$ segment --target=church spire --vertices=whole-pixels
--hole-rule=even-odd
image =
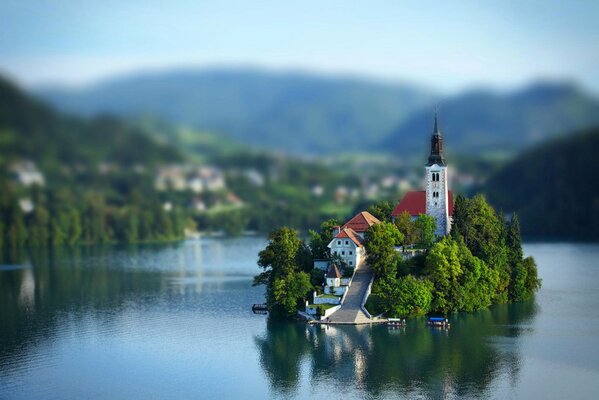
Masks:
[[[434,123],[433,135],[438,135],[440,136],[441,134],[438,128],[438,111],[436,106],[435,110]]]
[[[439,129],[438,118],[438,114],[437,109],[435,109],[434,126],[432,135],[431,140],[431,149],[427,165],[428,166],[435,164],[442,166],[446,166],[443,154],[443,140]]]

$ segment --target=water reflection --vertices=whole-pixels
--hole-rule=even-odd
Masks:
[[[265,335],[256,337],[255,342],[259,351],[261,364],[266,372],[273,391],[280,394],[288,395],[294,393],[305,373],[312,382],[324,382],[326,386],[340,388],[353,387],[375,398],[390,395],[443,397],[447,395],[468,396],[484,396],[489,390],[495,378],[503,374],[517,380],[519,369],[518,337],[530,332],[531,323],[538,309],[532,301],[515,305],[504,305],[476,313],[459,315],[453,318],[451,332],[427,328],[423,319],[410,320],[405,330],[391,330],[384,326],[310,326],[269,321]]]
[[[208,241],[149,246],[103,246],[46,248],[32,250],[14,249],[0,255],[0,367],[20,362],[28,347],[42,341],[51,344],[53,336],[64,333],[60,323],[93,320],[96,327],[108,324],[128,307],[151,309],[188,308],[199,312],[220,303],[221,308],[238,307],[236,303],[225,301],[231,291],[247,294],[258,246],[262,245],[262,241],[246,242],[242,239],[235,241]],[[251,300],[238,297],[243,304],[250,304]],[[238,251],[231,256],[223,248]],[[203,291],[209,292],[200,300]],[[252,265],[251,272],[246,267]]]

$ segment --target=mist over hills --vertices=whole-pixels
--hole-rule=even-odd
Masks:
[[[38,89],[37,94],[61,110],[86,115],[106,112],[128,117],[144,115],[152,115],[169,121],[219,133],[251,146],[297,154],[315,155],[354,152],[383,151],[401,155],[422,154],[427,144],[423,138],[432,130],[432,115],[435,104],[439,105],[441,127],[446,134],[446,147],[454,153],[473,154],[496,152],[512,154],[551,137],[599,123],[599,100],[571,83],[538,82],[510,93],[502,94],[487,90],[470,91],[442,99],[431,90],[405,84],[375,82],[356,78],[344,78],[293,73],[281,73],[243,69],[214,69],[210,70],[180,70],[120,77],[77,90],[54,88]]]
[[[506,153],[514,153],[560,134],[564,134],[599,123],[599,101],[572,84],[540,82],[511,93],[501,94],[482,90],[469,92],[443,100],[439,105],[441,132],[447,132],[446,139],[447,147],[456,153],[473,155],[497,152]],[[429,144],[413,133],[420,132],[430,132],[432,127],[431,111],[426,110],[415,113],[393,131],[382,143],[381,149],[394,149],[406,153],[417,152],[422,153]]]
[[[173,122],[187,124],[199,129],[219,132],[253,146],[299,154],[313,154],[360,150],[376,147],[393,128],[418,109],[432,102],[433,96],[428,90],[406,85],[391,85],[350,78],[335,78],[298,73],[278,73],[245,69],[225,69],[221,70],[182,70],[117,78],[81,90],[41,89],[36,93],[61,110],[88,115],[106,112],[128,117],[150,114]]]
[[[59,170],[62,164],[71,165],[96,165],[103,162],[127,166],[132,166],[138,163],[147,165],[181,161],[184,157],[178,149],[167,143],[158,143],[149,137],[148,132],[127,121],[110,116],[101,116],[89,119],[65,116],[24,92],[17,86],[0,76],[0,166],[22,158],[30,159],[41,165],[44,170]]]

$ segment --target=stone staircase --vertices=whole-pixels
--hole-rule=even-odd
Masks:
[[[367,263],[363,263],[355,272],[350,286],[346,295],[343,303],[340,308],[329,317],[328,323],[335,324],[367,324],[372,322],[360,307],[374,273]]]

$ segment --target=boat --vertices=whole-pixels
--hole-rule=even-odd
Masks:
[[[445,329],[449,329],[450,328],[450,324],[447,318],[441,317],[429,317],[427,324],[428,326],[441,328]]]
[[[397,318],[388,318],[387,321],[387,326],[391,328],[395,328],[404,327],[406,326],[406,322],[405,319]]]
[[[260,303],[262,304],[254,304],[252,305],[252,309],[253,313],[258,314],[266,314],[268,311],[267,305],[264,303]]]

